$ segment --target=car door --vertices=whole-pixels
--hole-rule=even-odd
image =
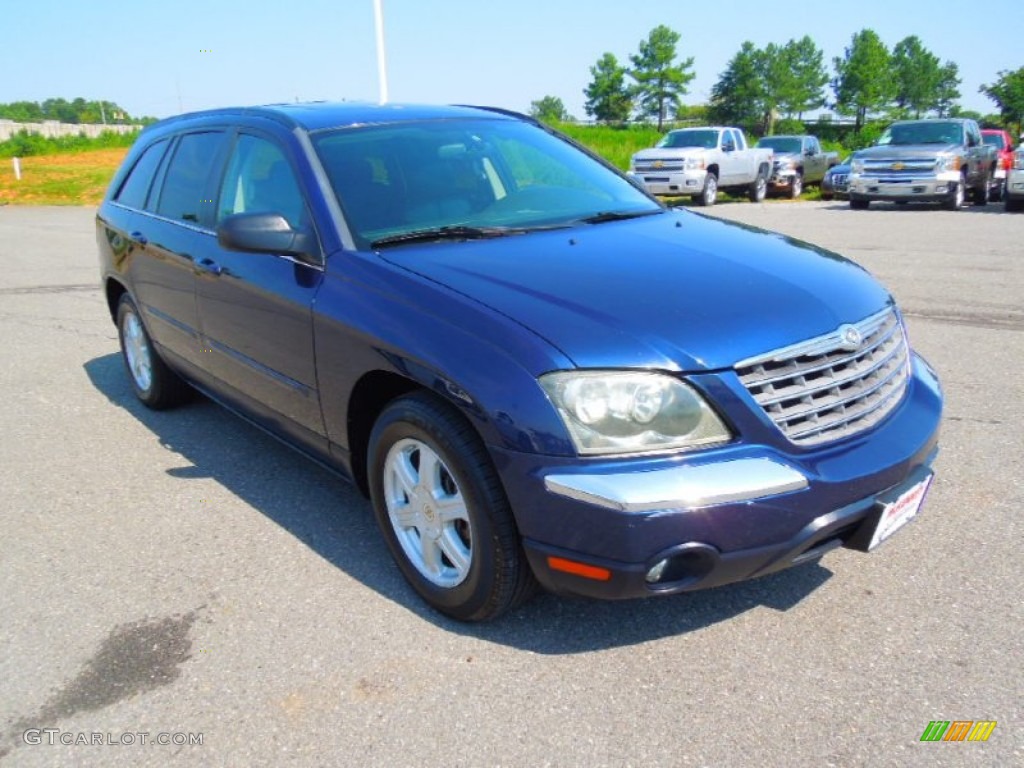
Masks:
[[[313,344],[312,305],[322,279],[322,266],[283,255],[228,251],[213,239],[197,264],[197,299],[201,328],[208,355],[205,369],[243,398],[245,407],[260,419],[317,449],[324,431],[317,389]],[[284,147],[284,143],[270,136],[252,132],[238,132],[215,195],[217,224],[232,214],[260,212],[280,214],[294,227],[312,229],[309,209],[295,169],[295,159]]]
[[[733,130],[723,130],[720,137],[721,149],[720,176],[719,185],[724,187],[734,185],[741,170],[739,166],[741,162],[741,146]]]
[[[804,173],[805,181],[815,181],[819,180],[823,177],[825,170],[825,159],[820,150],[820,147],[816,139],[810,138],[803,139]]]
[[[205,192],[226,144],[227,132],[223,130],[201,130],[180,135],[174,141],[151,190],[146,196],[131,190],[132,174],[118,196],[118,204],[137,202],[126,237],[135,253],[129,271],[132,291],[152,339],[166,350],[190,362],[198,363],[202,358],[195,293],[194,256],[211,237],[210,220],[212,206]],[[170,142],[156,142],[140,159],[139,166],[150,161],[150,152],[164,151],[159,147]]]

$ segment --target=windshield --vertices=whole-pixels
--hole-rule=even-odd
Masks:
[[[1002,134],[983,134],[983,144],[994,146],[1001,150],[1005,149],[1005,142]]]
[[[896,123],[886,129],[878,141],[878,145],[962,144],[962,129],[961,124],[952,122],[922,122],[920,123]]]
[[[655,145],[660,148],[706,148],[710,149],[718,147],[718,131],[712,130],[681,130],[670,132]]]
[[[484,231],[489,235],[566,226],[576,226],[663,211],[662,207],[624,178],[566,142],[529,123],[502,119],[423,120],[325,131],[313,135],[314,145],[360,249],[379,241],[414,242],[417,234],[434,231],[446,235]]]
[[[756,146],[760,148],[768,148],[780,153],[799,154],[802,150],[802,143],[801,139],[795,138],[771,137],[767,137],[759,140]]]

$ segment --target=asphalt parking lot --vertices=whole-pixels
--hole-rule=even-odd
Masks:
[[[433,614],[405,587],[375,529],[368,504],[349,486],[206,400],[164,414],[148,412],[134,400],[117,352],[116,332],[100,296],[91,209],[0,207],[0,426],[0,763],[21,766],[315,765],[448,766],[1007,766],[1024,764],[1024,577],[1020,566],[1024,496],[1024,215],[1004,214],[1001,205],[953,212],[880,206],[858,213],[842,203],[723,203],[707,213],[785,233],[849,255],[886,282],[904,308],[913,345],[939,370],[948,397],[936,479],[921,517],[870,556],[841,550],[814,564],[745,584],[662,600],[604,603],[543,595],[498,623],[467,627]],[[921,743],[919,738],[931,720],[997,720],[986,743]]]

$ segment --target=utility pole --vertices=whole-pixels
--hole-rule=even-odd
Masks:
[[[378,71],[379,91],[379,101],[382,105],[388,101],[388,91],[384,37],[383,22],[382,0],[374,0],[374,6]]]

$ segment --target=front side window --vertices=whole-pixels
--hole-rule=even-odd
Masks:
[[[572,226],[593,216],[628,216],[659,212],[663,209],[621,176],[568,143],[529,123],[499,119],[471,119],[423,121],[327,131],[314,135],[314,143],[336,195],[359,245],[364,247],[379,240],[439,228],[467,227],[506,231]]]
[[[195,224],[200,222],[200,212],[204,199],[210,174],[225,136],[224,132],[204,132],[184,135],[180,140],[168,167],[156,211],[161,216]]]
[[[134,166],[120,189],[116,198],[117,202],[128,207],[139,209],[144,209],[152,182],[168,144],[167,140],[162,140],[155,143],[145,150]]]
[[[218,200],[217,217],[218,224],[228,215],[248,212],[277,213],[284,217],[293,228],[299,228],[304,222],[306,210],[304,200],[294,173],[283,152],[276,144],[259,137],[244,134],[239,136],[234,148],[222,183]]]

